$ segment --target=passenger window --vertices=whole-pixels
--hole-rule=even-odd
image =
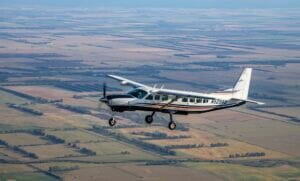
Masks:
[[[202,99],[201,98],[197,98],[196,101],[198,103],[202,103]]]
[[[167,101],[168,99],[168,95],[163,95],[162,97],[162,101]]]
[[[186,98],[182,98],[182,102],[187,102],[188,100],[188,98],[184,97]]]
[[[204,103],[208,103],[208,99],[204,99],[203,102]]]
[[[155,100],[160,100],[160,95],[155,95]]]
[[[148,100],[153,100],[153,95],[150,95],[145,98]]]
[[[190,103],[195,103],[195,98],[191,98],[189,99]]]

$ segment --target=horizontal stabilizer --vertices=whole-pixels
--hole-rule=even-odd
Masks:
[[[254,101],[256,100],[244,99],[239,99],[233,98],[233,100],[243,101],[251,103],[260,105],[264,105],[265,103],[264,102]]]
[[[262,102],[256,101],[248,99],[244,101],[246,101],[247,102],[256,104],[260,105],[264,105],[266,103]]]

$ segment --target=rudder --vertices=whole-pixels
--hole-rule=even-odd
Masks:
[[[233,89],[234,93],[233,97],[237,99],[247,100],[248,98],[249,89],[251,80],[252,72],[252,68],[245,68],[241,74]]]

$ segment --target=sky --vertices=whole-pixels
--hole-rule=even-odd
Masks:
[[[300,0],[0,0],[0,7],[8,7],[12,6],[25,7],[41,6],[56,7],[68,7],[72,8],[85,7],[126,7],[135,8],[139,7],[141,8],[145,8],[149,7],[153,8],[300,8]]]

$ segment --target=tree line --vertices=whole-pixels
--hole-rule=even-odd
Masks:
[[[109,130],[99,126],[92,126],[94,127],[90,130],[98,133],[99,133],[103,135],[112,137],[118,140],[129,144],[133,144],[143,149],[150,151],[155,152],[162,155],[176,155],[176,152],[167,148],[157,145],[150,143],[145,142],[138,139],[133,138],[129,138],[120,133],[117,133],[110,131]]]
[[[33,158],[34,159],[38,159],[38,156],[34,153],[29,152],[17,146],[9,145],[6,141],[2,140],[0,140],[0,145],[2,145],[13,151],[22,155],[25,157]]]
[[[202,144],[191,144],[175,145],[171,145],[165,146],[166,148],[171,149],[190,149],[195,148],[210,147],[222,147],[229,146],[229,144],[227,143],[212,143],[208,145]]]
[[[96,154],[96,152],[90,149],[84,147],[80,147],[75,143],[68,143],[68,146],[77,150],[79,153],[91,156],[95,156]]]
[[[40,111],[29,107],[26,107],[22,105],[20,105],[8,103],[8,105],[7,103],[8,107],[13,108],[20,111],[34,115],[38,116],[42,116],[43,114],[44,113]]]
[[[146,138],[141,138],[139,139],[144,140],[161,139],[178,139],[191,138],[191,136],[187,135],[180,135],[174,136],[170,136],[165,133],[157,131],[153,132],[146,132],[140,131],[142,132],[133,132],[130,134],[135,135],[139,135],[146,136]]]
[[[266,155],[266,153],[264,152],[248,152],[246,153],[241,153],[231,154],[230,153],[229,158],[234,158],[249,157],[262,157]]]
[[[31,100],[32,101],[39,103],[45,104],[46,103],[54,103],[60,102],[64,101],[61,99],[57,99],[51,100],[40,97],[36,97],[23,93],[13,90],[2,87],[0,87],[0,90],[3,91],[7,92],[16,96]]]
[[[59,108],[65,109],[76,113],[85,114],[91,114],[90,110],[87,109],[87,108],[79,106],[75,106],[67,104],[58,103],[54,104]]]

